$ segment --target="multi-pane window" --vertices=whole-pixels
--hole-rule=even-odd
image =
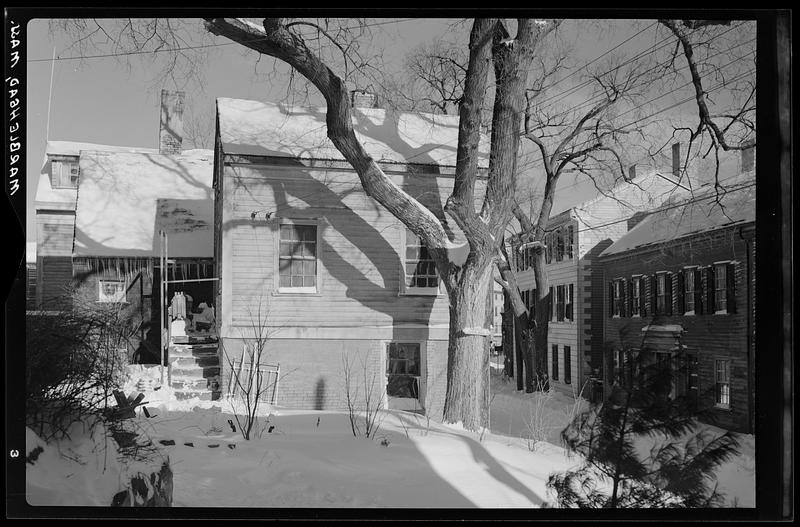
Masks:
[[[558,381],[559,375],[558,352],[558,345],[553,344],[551,352],[551,357],[552,367],[551,378]]]
[[[565,345],[564,348],[564,381],[567,385],[571,383],[571,346]]]
[[[573,284],[569,284],[568,286],[564,286],[565,290],[565,316],[566,320],[571,321],[574,319],[573,312],[574,301],[573,296]]]
[[[387,395],[392,397],[413,398],[419,398],[420,356],[420,343],[405,343],[393,342],[388,344],[386,365],[387,383]]]
[[[574,256],[574,226],[570,225],[566,227],[566,257],[571,260]]]
[[[98,283],[99,288],[98,297],[99,302],[115,303],[116,302],[124,302],[126,298],[125,295],[125,285],[124,281],[114,280],[100,280]]]
[[[715,360],[715,402],[717,406],[726,407],[726,408],[730,406],[730,360],[725,359],[721,360]]]
[[[438,276],[435,263],[423,241],[414,233],[406,228],[405,273],[405,284],[406,288],[427,288],[432,290],[438,288]]]
[[[317,282],[317,225],[283,224],[280,228],[279,273],[279,285],[281,289],[288,289],[311,292],[316,292]]]
[[[77,161],[60,159],[55,159],[51,161],[51,186],[54,188],[77,188],[79,176],[79,165]]]
[[[631,281],[631,296],[632,300],[631,305],[631,316],[637,316],[641,315],[641,303],[643,294],[641,286],[641,277],[634,277]]]
[[[556,260],[558,263],[564,259],[565,249],[563,231],[564,230],[560,229],[555,232]]]
[[[727,312],[727,289],[728,285],[727,268],[727,264],[714,265],[714,306],[715,312]]]
[[[556,288],[556,321],[563,321],[565,317],[565,287],[562,285],[558,285]]]
[[[666,274],[662,273],[656,274],[656,305],[657,313],[662,314],[666,312],[667,301],[667,297]]]
[[[689,314],[694,313],[695,309],[695,273],[693,268],[686,270],[684,274],[684,298],[685,312]]]
[[[623,311],[622,307],[624,299],[623,292],[623,280],[615,280],[613,283],[613,316],[622,316]]]
[[[559,285],[555,287],[555,305],[556,321],[573,321],[573,291],[574,293],[573,284],[566,285]]]

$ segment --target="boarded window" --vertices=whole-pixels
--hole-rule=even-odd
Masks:
[[[292,289],[302,291],[316,291],[317,281],[317,227],[313,225],[285,224],[280,226],[279,280],[280,289]]]

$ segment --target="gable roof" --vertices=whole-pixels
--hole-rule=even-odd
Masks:
[[[212,150],[189,150],[177,155],[165,155],[148,153],[82,151],[80,159],[80,184],[78,192],[75,226],[74,256],[154,257],[159,255],[158,231],[163,226],[170,234],[169,257],[211,257],[213,253],[213,193],[211,188],[213,159]]]
[[[724,188],[717,203],[717,195],[713,188],[696,193],[694,197],[683,201],[665,206],[649,215],[626,234],[603,251],[600,256],[605,256],[617,254],[638,248],[650,246],[692,235],[734,225],[750,223],[755,221],[755,179],[740,179]]]
[[[327,136],[326,107],[297,107],[265,102],[224,98],[217,98],[220,137],[224,154],[334,160],[345,160]],[[455,116],[420,113],[398,113],[380,109],[352,108],[354,131],[368,153],[378,162],[426,164],[455,167],[459,118]],[[481,141],[479,166],[488,167],[488,142],[486,137]]]

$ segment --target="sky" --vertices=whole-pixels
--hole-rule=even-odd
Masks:
[[[199,121],[212,122],[215,97],[225,97],[269,101],[279,101],[285,92],[286,74],[270,75],[272,63],[220,37],[205,36],[208,42],[222,45],[208,49],[209,53],[199,68],[203,81],[201,90],[192,84],[178,85],[170,81],[162,82],[155,75],[154,61],[162,60],[169,54],[163,53],[154,59],[149,56],[136,57],[128,63],[116,57],[88,58],[81,60],[68,60],[79,53],[69,47],[74,41],[62,32],[48,30],[48,20],[39,19],[29,22],[27,46],[28,68],[27,118],[27,241],[34,241],[35,232],[33,200],[47,140],[74,141],[146,148],[158,148],[160,89],[165,88],[186,90],[186,119],[194,117]],[[557,90],[566,90],[580,81],[580,67],[597,59],[609,51],[631,55],[653,44],[657,35],[649,26],[653,21],[611,23],[587,33],[586,26],[570,25],[562,33],[565,44],[574,46],[572,58],[564,72],[565,78]],[[466,42],[470,24],[453,27],[448,19],[376,19],[376,30],[386,66],[400,68],[406,54],[419,44],[445,40]],[[575,175],[565,175],[560,184],[574,197],[578,189],[590,199],[593,187],[589,181],[576,185]],[[586,93],[576,92],[562,102],[578,104],[584,100]],[[197,20],[198,34],[203,32],[201,21]],[[85,54],[97,54],[103,51],[89,50]],[[207,147],[213,145],[210,136]]]

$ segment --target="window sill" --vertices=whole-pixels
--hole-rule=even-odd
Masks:
[[[398,296],[422,296],[435,297],[442,296],[441,291],[437,288],[408,288],[398,292]]]
[[[728,313],[726,308],[725,310],[716,311],[715,310],[714,315],[727,315]]]
[[[98,300],[94,302],[97,304],[123,304],[127,305],[131,303],[127,301],[110,301]]]
[[[731,411],[731,407],[729,404],[727,405],[717,403],[713,406],[716,410],[727,411]]]
[[[695,316],[695,311],[693,310],[691,311],[687,311],[682,314],[685,316]]]
[[[272,296],[313,296],[317,297],[323,295],[317,290],[307,290],[309,291],[301,290],[296,290],[286,289],[280,290],[281,289],[272,292]]]

